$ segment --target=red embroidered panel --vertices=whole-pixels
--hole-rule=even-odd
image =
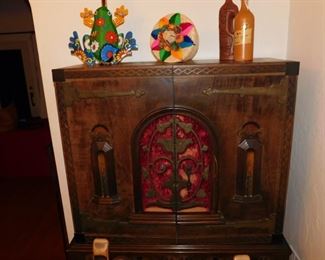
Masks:
[[[145,212],[209,212],[212,206],[214,159],[211,137],[206,127],[201,121],[188,115],[179,113],[175,115],[171,114],[161,116],[150,122],[141,133],[139,140],[139,151],[141,170],[142,207]]]
[[[176,152],[177,158],[176,165],[178,188],[177,192],[179,200],[178,210],[184,210],[192,212],[202,211],[206,212],[211,210],[212,196],[214,161],[212,146],[210,139],[211,137],[203,124],[198,120],[188,116],[182,115],[176,115],[175,123],[176,127]]]

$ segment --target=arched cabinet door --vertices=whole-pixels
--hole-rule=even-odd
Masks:
[[[133,142],[134,146],[134,165],[136,165],[134,172],[134,178],[136,181],[134,185],[135,194],[139,194],[135,200],[137,213],[174,213],[178,215],[200,213],[207,213],[211,214],[216,213],[218,208],[217,197],[218,192],[217,187],[217,179],[216,140],[213,132],[205,118],[191,110],[178,108],[161,110],[147,117],[138,125]]]

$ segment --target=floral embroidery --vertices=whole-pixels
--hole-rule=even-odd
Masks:
[[[99,47],[99,43],[97,41],[93,41],[90,46],[90,50],[91,48],[92,52],[96,52],[97,51]]]
[[[118,49],[113,46],[109,44],[105,44],[107,45],[104,45],[101,51],[101,57],[102,61],[106,62],[110,62],[114,59],[114,55],[117,53]]]
[[[92,28],[93,24],[93,19],[94,15],[92,11],[87,8],[84,8],[84,11],[80,13],[80,16],[83,20],[84,25],[86,25],[88,27]]]
[[[99,47],[99,43],[97,41],[93,40],[92,42],[90,37],[86,37],[83,42],[84,46],[85,49],[88,50],[92,50],[90,51],[95,52],[97,51]]]
[[[84,43],[83,41],[84,47],[85,49],[90,50],[91,48],[91,44],[90,43],[91,41],[89,37],[88,36],[85,40],[84,38]]]
[[[116,44],[118,40],[117,34],[111,31],[110,31],[108,32],[107,32],[105,36],[105,40],[110,44]]]
[[[97,37],[98,33],[97,31],[93,31],[91,34],[91,36],[93,39]]]
[[[133,38],[133,34],[132,32],[128,32],[125,37],[128,42],[129,46],[128,44],[127,49],[133,50],[137,50],[138,49],[137,47],[136,40],[137,39]]]
[[[124,17],[128,15],[128,9],[125,8],[123,4],[122,6],[118,8],[117,7],[115,12],[114,14],[115,16]]]
[[[98,18],[98,20],[97,18],[95,22],[97,26],[103,26],[105,24],[105,20],[102,18]]]

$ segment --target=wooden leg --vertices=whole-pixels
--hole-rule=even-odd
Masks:
[[[250,257],[247,255],[235,255],[233,259],[236,260],[250,260]]]
[[[109,242],[107,239],[97,238],[93,240],[93,259],[96,260],[109,260]]]

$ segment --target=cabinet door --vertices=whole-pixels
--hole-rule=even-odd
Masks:
[[[138,212],[155,213],[172,213],[177,214],[181,212],[194,213],[207,213],[212,214],[216,210],[212,207],[215,199],[213,195],[215,188],[216,168],[213,132],[205,124],[202,118],[183,109],[169,108],[170,109],[161,110],[148,118],[141,126],[136,135],[135,144],[136,144],[134,153],[136,156],[134,164],[138,166],[135,171],[135,191],[138,196],[136,208]]]
[[[257,74],[239,75],[201,76],[178,76],[174,78],[175,92],[175,105],[179,107],[185,107],[194,111],[199,111],[206,116],[215,129],[217,150],[218,172],[219,179],[217,195],[217,205],[218,209],[228,223],[242,221],[247,227],[255,222],[255,232],[274,232],[275,218],[277,211],[277,202],[280,196],[279,191],[281,175],[287,169],[283,169],[283,146],[286,142],[286,119],[288,96],[288,77],[276,75]]]
[[[131,145],[133,132],[137,125],[146,115],[159,108],[172,106],[172,82],[170,77],[123,77],[119,78],[95,78],[74,80],[56,84],[59,111],[64,145],[66,165],[76,233],[88,233],[95,234],[104,233],[112,235],[117,234],[126,234],[130,232],[150,235],[150,232],[134,228],[129,231],[120,231],[127,228],[123,224],[134,210],[134,202]]]

